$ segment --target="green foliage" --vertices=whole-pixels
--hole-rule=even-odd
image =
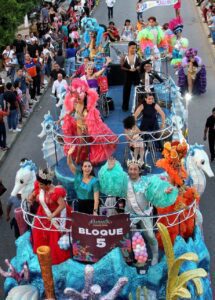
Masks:
[[[1,14],[0,21],[0,48],[12,43],[14,39],[15,34],[17,30],[17,27],[23,23],[25,14],[31,11],[31,9],[37,5],[37,3],[40,3],[40,0],[0,0],[0,16]]]

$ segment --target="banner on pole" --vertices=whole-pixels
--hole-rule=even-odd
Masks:
[[[162,6],[167,6],[174,5],[179,1],[177,0],[153,0],[151,1],[147,1],[144,3],[143,3],[142,7],[142,11],[145,11],[151,8]]]
[[[131,261],[130,257],[131,249],[131,244],[129,232],[130,230],[130,220],[128,214],[120,214],[108,217],[104,216],[97,216],[89,215],[77,212],[72,212],[72,238],[73,258],[79,261],[92,262],[96,262],[104,256],[113,249],[117,247],[120,247],[124,256],[127,261]]]

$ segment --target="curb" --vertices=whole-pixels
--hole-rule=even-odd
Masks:
[[[14,144],[20,135],[21,135],[22,131],[21,132],[13,134],[13,139],[12,137],[11,142],[8,146],[11,148],[9,150],[1,152],[0,157],[0,166],[1,166],[4,160],[9,155],[10,151],[13,147]],[[22,130],[23,130],[31,118],[34,112],[40,103],[42,98],[45,94],[49,87],[49,84],[46,85],[48,86],[45,86],[43,94],[39,97],[37,102],[33,105],[32,110],[32,111],[27,119],[23,122],[22,126]],[[9,132],[5,133],[8,134],[8,133]]]

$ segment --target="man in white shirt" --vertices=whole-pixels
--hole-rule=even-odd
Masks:
[[[108,9],[108,20],[113,19],[113,8],[115,4],[116,0],[106,0],[106,2]]]
[[[57,78],[58,79],[54,81],[52,88],[52,95],[53,93],[56,97],[60,97],[59,96],[62,92],[62,90],[68,86],[67,81],[63,79],[63,77],[61,73],[58,73]]]

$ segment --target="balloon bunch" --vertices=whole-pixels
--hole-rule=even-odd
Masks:
[[[138,263],[144,264],[147,261],[148,257],[146,246],[143,238],[140,232],[135,232],[135,233],[132,237],[132,246],[135,257],[135,259],[137,260],[137,264]]]

